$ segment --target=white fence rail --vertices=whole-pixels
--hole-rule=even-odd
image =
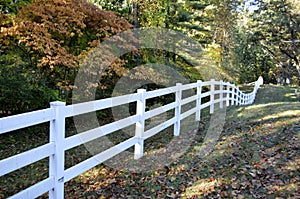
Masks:
[[[180,121],[194,113],[196,121],[200,121],[201,114],[201,110],[210,106],[210,113],[213,113],[215,104],[219,104],[220,108],[231,105],[245,105],[253,103],[259,86],[263,84],[263,80],[261,76],[254,84],[253,92],[246,94],[242,92],[233,84],[227,82],[211,80],[206,82],[198,81],[194,83],[183,85],[179,83],[172,87],[147,92],[145,89],[139,89],[137,93],[133,94],[116,97],[66,106],[65,102],[54,102],[50,103],[50,108],[8,117],[0,118],[0,134],[46,122],[50,122],[50,142],[44,145],[2,160],[0,162],[0,177],[21,168],[45,158],[49,157],[49,177],[42,181],[12,196],[11,198],[35,198],[49,191],[49,198],[61,199],[64,198],[64,183],[99,164],[99,160],[106,161],[121,152],[129,148],[134,146],[134,155],[135,159],[142,157],[144,152],[144,140],[158,133],[168,127],[174,125],[174,136],[180,136]],[[125,104],[131,103],[136,101],[137,105],[136,115],[131,116],[73,136],[65,138],[65,118]],[[83,140],[86,142],[96,139],[136,123],[136,129],[135,136],[108,149],[68,169],[64,170],[65,160],[65,151],[82,144],[84,144],[81,135],[88,139]],[[152,98],[168,94],[175,93],[175,101],[163,106],[146,112],[146,100]],[[175,109],[174,117],[150,129],[145,132],[145,120],[172,109]],[[182,91],[196,89],[196,95],[182,99]],[[196,106],[182,114],[181,107],[191,102],[195,102]],[[211,98],[208,102],[202,104],[202,98]],[[209,87],[209,91],[202,93],[202,87]]]

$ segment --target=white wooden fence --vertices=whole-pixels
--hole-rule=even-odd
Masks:
[[[194,83],[183,85],[179,83],[172,87],[147,92],[145,89],[139,89],[137,93],[133,94],[116,97],[66,106],[65,102],[54,102],[50,103],[50,108],[8,117],[0,118],[0,134],[46,122],[50,122],[50,139],[49,143],[22,153],[13,156],[0,161],[0,177],[21,168],[45,158],[49,157],[49,177],[46,179],[12,196],[11,198],[26,198],[30,199],[35,198],[49,191],[49,198],[61,199],[64,198],[64,183],[99,164],[99,160],[105,161],[123,151],[131,147],[135,146],[134,152],[135,160],[143,156],[144,140],[156,134],[169,126],[174,125],[174,136],[180,136],[180,121],[190,115],[195,114],[195,119],[199,122],[202,108],[210,107],[210,113],[214,113],[214,105],[218,103],[220,107],[232,105],[245,105],[253,103],[259,86],[263,84],[263,80],[261,76],[255,83],[253,92],[246,94],[242,92],[233,84],[227,82],[211,80],[206,82],[198,81]],[[73,136],[65,138],[65,118],[116,106],[133,102],[137,102],[137,114]],[[65,160],[65,151],[77,146],[84,144],[81,138],[84,134],[85,142],[90,141],[126,127],[136,123],[136,129],[135,136],[108,149],[68,169],[64,170]],[[145,111],[146,100],[152,98],[168,94],[175,93],[176,98],[174,102],[168,104],[150,111]],[[170,110],[175,109],[175,113],[174,117],[157,126],[150,129],[145,132],[145,120]],[[197,89],[196,95],[181,100],[182,91],[189,89]],[[181,106],[189,103],[195,101],[195,107],[183,113],[181,111]],[[209,91],[202,93],[202,87],[210,87]],[[211,99],[207,102],[202,104],[202,99],[206,97]]]

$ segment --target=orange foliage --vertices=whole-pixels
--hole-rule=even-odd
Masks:
[[[131,28],[131,24],[114,12],[102,10],[84,0],[33,0],[33,3],[27,5],[20,10],[15,17],[8,15],[0,17],[3,19],[0,23],[1,32],[0,36],[1,50],[5,54],[6,52],[19,51],[23,52],[22,59],[25,59],[31,69],[39,71],[39,78],[45,78],[49,84],[48,87],[54,89],[71,89],[80,64],[91,50],[100,43],[106,39],[118,33],[122,32]],[[119,75],[125,70],[123,66],[124,61],[120,60],[116,60],[109,69],[110,73]]]
[[[10,27],[3,27],[2,23],[0,41],[3,42],[25,47],[38,66],[46,66],[52,69],[57,66],[61,66],[73,68],[78,66],[79,59],[82,52],[89,49],[110,36],[131,28],[131,25],[124,19],[120,17],[115,13],[101,10],[97,7],[88,3],[84,0],[34,0],[32,4],[26,6],[20,10]]]

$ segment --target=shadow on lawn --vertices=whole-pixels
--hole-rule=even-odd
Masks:
[[[298,138],[300,129],[300,122],[299,115],[300,105],[293,96],[293,88],[265,85],[259,92],[255,104],[250,106],[228,108],[225,126],[217,144],[211,152],[205,157],[197,155],[207,131],[207,125],[202,125],[195,140],[194,144],[186,154],[170,165],[152,172],[142,174],[128,173],[107,168],[103,169],[95,169],[77,179],[69,183],[67,187],[73,187],[67,194],[68,198],[80,197],[95,198],[267,198],[281,198],[299,198],[300,155]],[[207,117],[201,124],[209,123]],[[93,176],[93,171],[102,174]]]
[[[209,164],[215,169],[210,178],[217,179],[219,186],[213,188],[207,193],[203,193],[203,189],[194,185],[188,188],[190,194],[186,197],[200,197],[219,198],[217,196],[233,198],[264,198],[269,197],[273,198],[277,197],[286,198],[299,198],[300,166],[299,140],[300,126],[300,103],[296,101],[295,95],[291,94],[293,92],[292,88],[288,88],[276,86],[266,86],[259,91],[255,104],[250,106],[230,108],[227,114],[228,118],[221,138],[213,153],[207,157]]]
[[[271,85],[264,85],[259,91],[254,105],[228,108],[226,122],[220,137],[216,145],[210,153],[204,157],[198,155],[208,129],[209,117],[203,117],[199,130],[190,148],[186,153],[171,164],[151,172],[139,174],[135,173],[127,173],[120,170],[115,170],[103,165],[98,166],[66,183],[65,188],[65,198],[185,198],[273,198],[277,197],[286,198],[299,198],[300,154],[299,150],[300,114],[300,104],[294,94],[294,88]],[[13,182],[4,181],[1,192],[7,193],[13,186]],[[28,169],[33,176],[42,171],[36,171],[37,167],[41,169],[46,166],[39,166]]]

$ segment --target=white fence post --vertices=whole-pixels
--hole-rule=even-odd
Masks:
[[[249,104],[250,94],[247,94],[247,104]]]
[[[240,105],[240,92],[239,88],[236,89],[237,95],[237,100],[236,103],[237,101],[236,105]]]
[[[236,97],[235,100],[235,105],[240,105],[238,104],[239,102],[239,92],[237,86],[235,89],[236,96],[234,97]]]
[[[203,81],[199,80],[197,82],[197,99],[196,104],[197,108],[196,117],[196,121],[200,121],[201,117],[201,105],[202,101],[201,103],[202,99],[201,101],[202,86],[202,82]]]
[[[144,141],[143,137],[145,125],[145,115],[146,101],[145,97],[146,93],[146,90],[144,89],[139,89],[138,88],[137,93],[140,93],[141,97],[140,98],[137,102],[136,110],[136,114],[139,116],[139,120],[136,124],[135,136],[139,139],[138,143],[135,144],[134,159],[138,159],[142,157],[143,156],[144,146]]]
[[[246,104],[245,103],[245,95],[246,94],[242,93],[242,105]]]
[[[252,94],[250,92],[248,99],[249,104],[253,103],[251,101],[251,96]]]
[[[231,96],[232,100],[231,101],[231,105],[234,105],[235,103],[235,90],[234,85],[230,84],[231,86]]]
[[[245,104],[244,103],[244,93],[241,92],[243,91],[240,91],[241,95],[241,105]]]
[[[64,149],[65,129],[65,117],[63,113],[64,112],[64,108],[66,104],[65,102],[61,102],[57,101],[55,102],[51,102],[49,107],[57,109],[56,110],[56,118],[50,122],[50,142],[54,142],[55,144],[55,151],[54,155],[50,156],[49,161],[49,176],[53,176],[55,180],[54,183],[54,189],[52,189],[49,193],[49,198],[54,199],[63,199],[64,197],[64,173],[65,153]]]
[[[210,104],[211,102],[210,109],[210,114],[213,114],[214,112],[214,102],[215,88],[215,81],[213,78],[211,81],[211,86],[210,93],[211,91],[210,100]]]
[[[243,101],[243,95],[240,89],[239,90],[239,105],[242,105]]]
[[[175,115],[176,121],[174,125],[174,136],[179,136],[180,132],[180,124],[181,106],[182,90],[182,88],[181,90],[182,85],[181,83],[177,83],[176,86],[176,90],[175,101],[177,102],[177,106],[175,108]]]
[[[223,108],[223,102],[224,104],[223,99],[223,82],[221,79],[219,87],[220,92],[219,96],[220,94],[220,102],[219,107],[222,108]]]
[[[230,104],[229,97],[230,99],[230,87],[228,82],[227,81],[226,92],[226,106],[229,106]]]
[[[236,87],[234,87],[233,89],[234,93],[233,91],[234,95],[234,105],[238,105],[238,100],[237,102],[238,98],[238,91]]]
[[[259,89],[262,84],[263,86],[263,81],[264,83],[263,78],[264,77],[260,76],[257,81],[258,85],[258,87]]]

